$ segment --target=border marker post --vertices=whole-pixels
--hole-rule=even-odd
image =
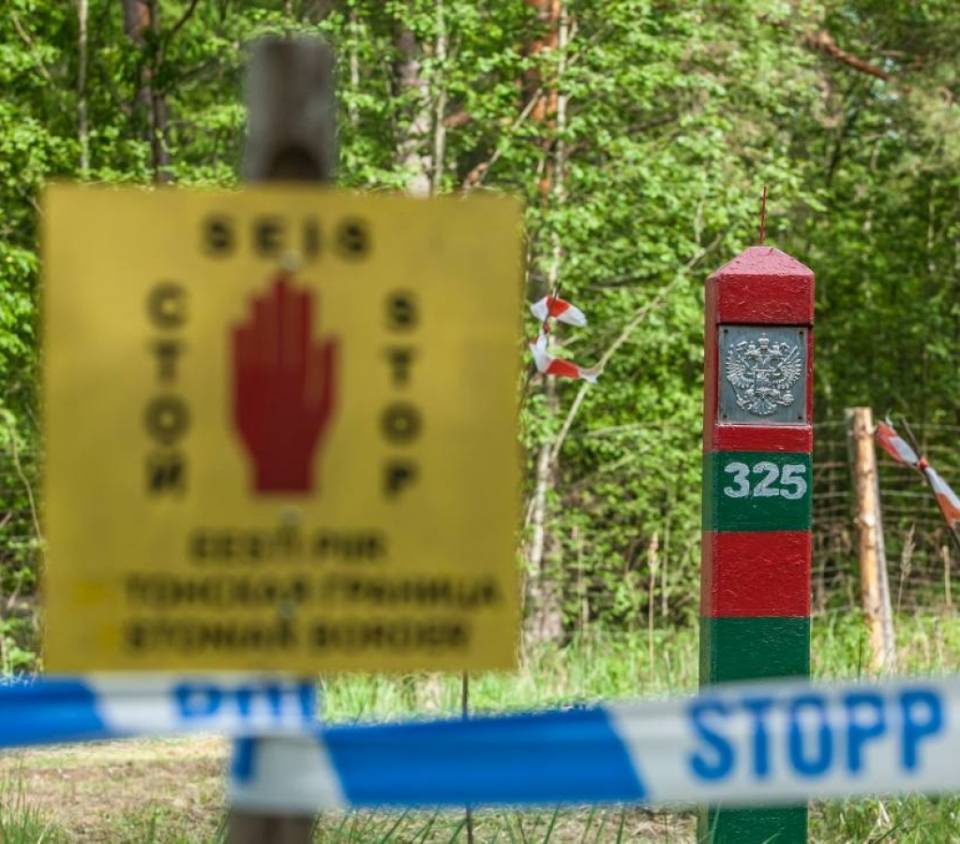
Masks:
[[[248,129],[244,152],[243,177],[250,182],[285,181],[328,183],[333,182],[336,158],[334,60],[332,51],[320,38],[300,37],[264,37],[254,44],[247,71]],[[230,810],[227,838],[229,844],[254,844],[268,841],[280,844],[307,844],[313,840],[314,818],[309,814]],[[290,743],[282,739],[258,738],[260,755],[284,759]]]
[[[751,246],[708,278],[706,287],[703,470],[703,534],[701,575],[700,684],[706,685],[759,678],[808,676],[811,543],[814,273],[784,252],[768,246]],[[699,840],[714,843],[758,844],[771,840],[783,844],[806,841],[807,807],[754,809],[705,808],[700,815]]]

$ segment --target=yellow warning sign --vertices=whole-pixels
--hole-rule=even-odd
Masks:
[[[473,670],[512,667],[517,649],[519,601],[515,554],[519,473],[516,431],[519,354],[521,219],[518,203],[502,198],[417,200],[387,196],[361,196],[316,188],[266,187],[232,193],[53,186],[45,195],[44,342],[47,531],[45,663],[53,671],[150,669],[365,670]]]

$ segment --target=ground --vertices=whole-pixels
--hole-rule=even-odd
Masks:
[[[224,811],[223,771],[230,751],[227,743],[217,737],[123,741],[5,753],[0,759],[0,792],[4,797],[7,821],[0,821],[3,842],[143,842],[209,842],[222,840]],[[693,828],[692,816],[618,809],[596,810],[587,809],[522,813],[478,812],[474,821],[477,841],[530,842],[548,839],[553,842],[677,841],[689,839]],[[325,815],[318,820],[317,840],[335,842],[387,841],[404,842],[448,842],[465,839],[464,812],[422,813],[342,813]]]
[[[62,746],[7,753],[0,757],[0,788],[5,808],[14,807],[6,818],[28,815],[52,829],[53,840],[100,841],[140,841],[154,818],[157,826],[177,828],[187,839],[201,841],[214,837],[223,803],[223,771],[229,748],[226,742],[218,737],[97,743],[86,745]],[[170,840],[165,833],[157,840]]]
[[[183,737],[42,748],[0,753],[0,843],[5,844],[59,844],[69,842],[210,842],[222,840],[225,814],[223,772],[230,748],[217,737]],[[472,705],[479,712],[691,691],[695,684],[696,639],[692,629],[655,631],[652,644],[643,633],[609,637],[584,637],[564,649],[551,649],[531,656],[516,675],[484,675],[471,682]],[[651,812],[607,806],[601,809],[478,812],[475,818],[476,842],[541,842],[689,842],[695,837],[692,812]],[[923,842],[960,840],[960,798],[932,799],[914,797],[901,800],[866,800],[813,805],[811,813],[811,842]],[[357,675],[326,683],[326,709],[331,720],[399,718],[413,713],[453,713],[459,702],[460,678],[432,676],[409,680]],[[317,842],[396,842],[465,842],[464,813],[456,811],[439,813],[327,813],[318,820]],[[902,672],[913,674],[956,672],[960,661],[960,620],[952,615],[900,618],[898,636]],[[814,672],[820,680],[861,675],[865,637],[861,619],[854,613],[839,613],[814,621]],[[648,662],[651,644],[655,662]]]

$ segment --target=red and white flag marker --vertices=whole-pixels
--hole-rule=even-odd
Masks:
[[[532,313],[540,322],[545,323],[551,317],[561,322],[580,327],[587,326],[587,320],[585,314],[579,309],[563,299],[551,296],[546,296],[534,303],[530,307]]]
[[[549,353],[549,337],[550,329],[549,322],[551,318],[563,323],[580,327],[586,326],[587,322],[586,316],[581,310],[565,300],[552,296],[547,296],[530,305],[531,312],[542,324],[536,341],[529,344],[537,370],[542,374],[584,380],[595,384],[600,373],[601,366],[587,367],[580,366],[571,361],[557,358]]]
[[[960,500],[947,483],[927,462],[923,456],[918,456],[915,450],[901,437],[888,422],[879,422],[876,431],[876,439],[880,446],[895,460],[902,465],[916,469],[924,475],[934,493],[940,510],[950,529],[955,532],[960,530]]]

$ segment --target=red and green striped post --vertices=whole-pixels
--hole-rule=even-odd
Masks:
[[[774,247],[750,247],[707,279],[706,297],[703,474],[703,536],[701,578],[700,685],[761,678],[808,676],[811,538],[811,483],[814,275],[810,269]],[[806,841],[807,807],[802,806],[743,810],[710,807],[701,814],[700,840],[720,844],[789,843]]]

